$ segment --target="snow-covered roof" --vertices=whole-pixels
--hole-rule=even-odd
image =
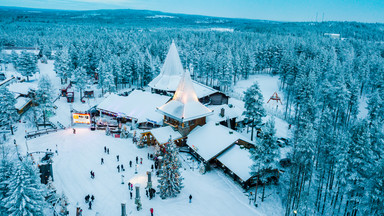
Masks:
[[[15,108],[18,110],[21,110],[25,105],[31,101],[31,99],[30,98],[22,97],[18,97],[16,100]]]
[[[183,75],[183,76],[172,99],[172,100],[158,108],[158,111],[163,114],[169,116],[176,119],[181,122],[189,121],[198,118],[210,115],[212,114],[212,111],[200,103],[195,92],[190,75],[187,70]]]
[[[253,176],[249,173],[251,172],[251,168],[249,168],[253,165],[253,161],[250,157],[251,155],[248,149],[245,148],[241,149],[239,145],[233,145],[223,153],[217,157],[218,162],[219,161],[226,167],[234,173],[244,181],[246,181]]]
[[[164,63],[163,66],[160,71],[160,74],[155,78],[148,84],[151,88],[159,89],[169,91],[175,90],[177,86],[179,80],[182,75],[184,70],[174,41],[173,41],[170,47]]]
[[[37,88],[37,82],[20,82],[16,83],[13,83],[8,86],[9,91],[16,93],[27,95],[30,89],[36,90]]]
[[[221,105],[212,105],[208,106],[209,109],[214,110],[214,114],[208,117],[207,116],[207,121],[219,122],[224,121],[228,119],[236,118],[241,119],[243,118],[242,114],[245,110],[243,104],[239,103],[230,103],[231,102],[242,102],[235,99],[231,98],[230,97],[229,102],[229,104],[225,104]],[[224,116],[221,116],[221,109],[224,108]],[[228,105],[230,104],[232,105],[231,107]]]
[[[205,85],[196,81],[192,80],[193,86],[195,90],[196,94],[198,98],[203,98],[203,97],[211,95],[219,91],[215,89]],[[181,79],[181,78],[182,77],[178,78]]]
[[[169,139],[171,136],[172,140],[176,140],[182,138],[181,134],[177,131],[176,131],[170,126],[165,126],[167,127],[162,127],[150,130],[150,132],[158,142],[159,144],[163,144],[167,142],[168,142]]]
[[[131,92],[127,97],[111,94],[98,105],[97,108],[103,110],[130,117],[138,119],[138,123],[143,122],[150,121],[154,121],[158,123],[162,121],[163,117],[162,115],[156,112],[156,107],[160,106],[167,102],[171,97],[154,94],[149,92],[145,92],[138,90]]]
[[[187,145],[191,148],[198,154],[206,161],[208,161],[221,153],[226,149],[232,145],[238,140],[242,140],[250,143],[252,142],[241,134],[229,128],[223,126],[219,124],[218,125],[214,123],[210,122],[202,126],[198,126],[188,134]]]

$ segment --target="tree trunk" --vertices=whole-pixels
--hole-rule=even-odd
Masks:
[[[258,185],[259,177],[257,174],[257,177],[255,191],[254,203],[256,206],[257,202],[257,193]]]

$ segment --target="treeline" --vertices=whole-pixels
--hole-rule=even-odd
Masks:
[[[383,159],[384,139],[383,131],[384,111],[384,43],[381,24],[341,23],[334,22],[324,23],[256,23],[245,21],[227,21],[222,25],[215,24],[192,28],[170,28],[170,22],[158,22],[159,27],[151,28],[111,22],[91,22],[91,17],[85,24],[52,20],[56,22],[23,22],[29,18],[20,17],[16,20],[7,20],[8,24],[0,29],[0,42],[2,46],[35,46],[41,48],[41,55],[55,60],[55,70],[64,82],[69,79],[85,84],[97,76],[99,87],[106,92],[114,92],[125,86],[146,86],[158,73],[172,40],[176,42],[184,66],[192,71],[193,79],[208,85],[221,87],[223,91],[230,92],[233,85],[240,79],[247,79],[250,75],[258,73],[280,74],[281,87],[285,94],[285,118],[295,126],[291,159],[293,164],[286,172],[287,179],[284,194],[286,215],[293,215],[295,210],[301,215],[382,215],[384,210],[384,163]],[[235,32],[208,31],[208,27],[232,27]],[[367,117],[359,119],[359,106],[367,107],[368,112]],[[333,33],[341,33],[341,39],[332,39],[324,36],[324,32]],[[361,104],[362,98],[368,98],[367,106]]]

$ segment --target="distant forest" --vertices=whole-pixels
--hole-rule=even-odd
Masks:
[[[86,76],[90,81],[97,73],[99,86],[105,92],[114,92],[125,86],[141,87],[146,85],[158,74],[172,40],[176,42],[184,66],[191,71],[194,79],[207,85],[217,87],[228,94],[235,83],[257,73],[268,73],[280,76],[281,87],[286,97],[284,118],[296,127],[292,142],[293,150],[290,156],[292,163],[279,182],[287,215],[293,215],[293,209],[303,215],[384,215],[384,137],[383,129],[384,117],[384,24],[375,24],[351,22],[282,22],[259,20],[233,19],[165,13],[153,11],[123,10],[69,11],[0,7],[0,49],[12,47],[38,47],[46,58],[55,60],[55,70],[64,82]],[[366,98],[368,114],[364,119],[358,119],[359,101]],[[341,34],[333,39],[324,33]],[[3,56],[4,61],[12,61],[12,56]]]

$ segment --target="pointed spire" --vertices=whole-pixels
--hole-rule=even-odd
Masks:
[[[182,75],[184,70],[175,44],[174,40],[172,40],[172,44],[171,44],[166,58],[162,68],[161,67],[161,72],[163,75],[167,75],[171,76],[176,75]]]
[[[191,77],[190,76],[189,72],[188,70],[184,72],[174,95],[173,100],[176,100],[181,102],[184,104],[185,104],[192,101],[199,101],[194,89]]]
[[[177,85],[183,74],[184,70],[174,41],[172,39],[172,44],[171,44],[167,55],[163,65],[160,71],[160,74],[155,78],[148,84],[151,88],[168,91],[175,91],[177,87]]]

